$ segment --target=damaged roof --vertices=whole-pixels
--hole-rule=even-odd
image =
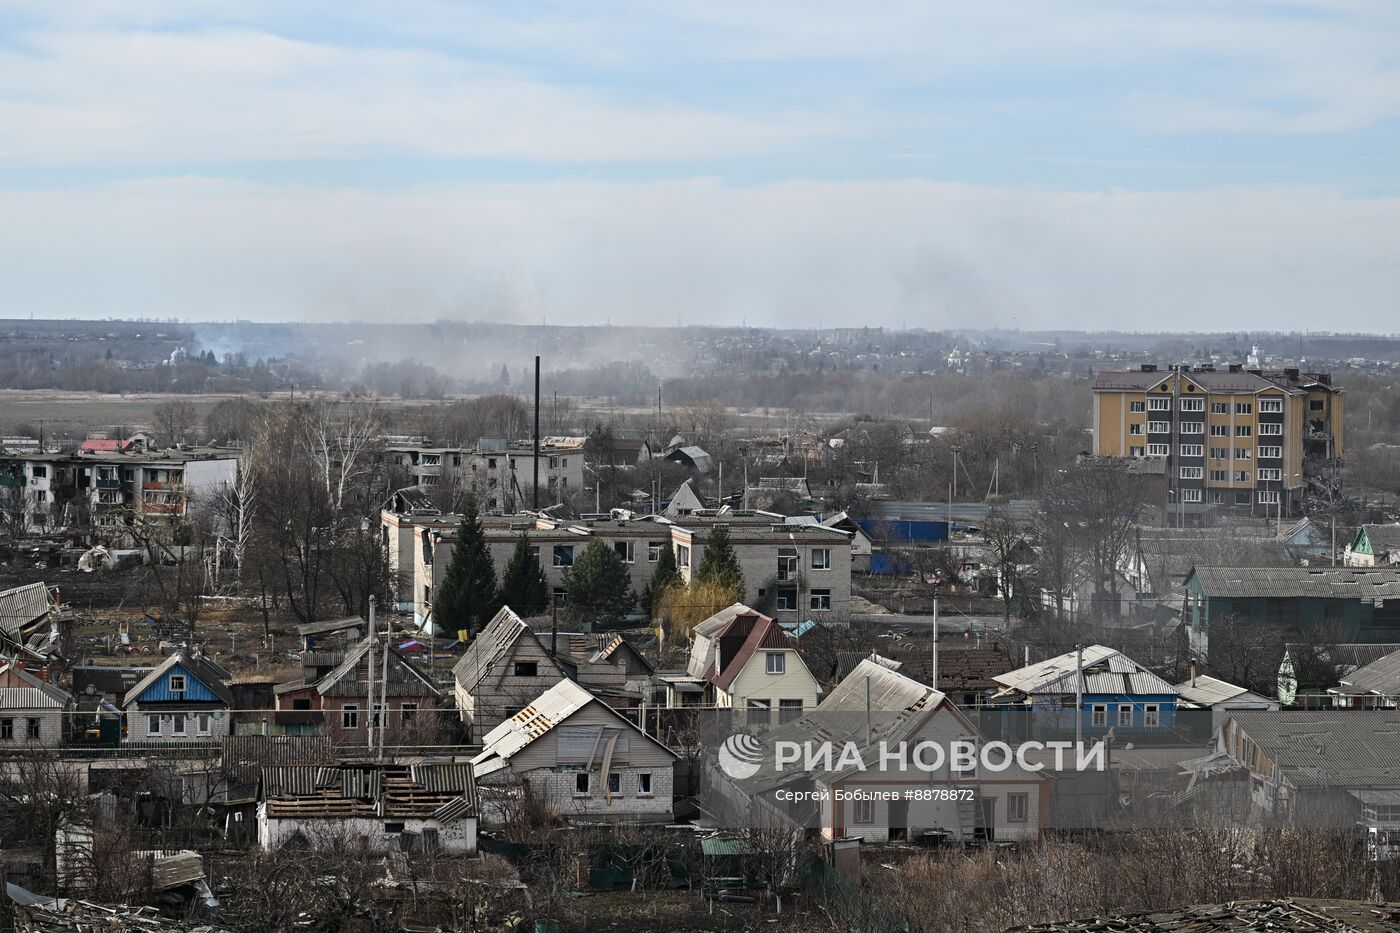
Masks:
[[[1083,919],[1032,924],[1009,929],[1006,933],[1222,933],[1226,931],[1287,933],[1392,933],[1400,922],[1400,904],[1299,898],[1291,899],[1236,901],[1224,904],[1195,906],[1180,909],[1128,914],[1113,914]]]
[[[15,638],[27,627],[43,619],[50,610],[49,594],[45,584],[40,582],[16,587],[0,592],[0,633]]]
[[[473,768],[470,762],[427,760],[412,764],[346,763],[337,766],[289,765],[262,768],[263,793],[269,817],[283,819],[389,818],[410,819],[435,819],[442,823],[477,814],[477,793]]]
[[[1178,689],[1115,649],[1100,645],[1094,645],[1083,648],[1081,663],[1075,650],[992,678],[1003,686],[1000,696],[1016,693],[1027,695],[1068,694],[1077,692],[1076,680],[1082,667],[1082,691],[1087,694],[1160,695],[1177,696]]]

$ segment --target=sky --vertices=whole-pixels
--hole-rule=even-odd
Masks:
[[[131,0],[0,0],[0,317],[174,317],[186,320],[485,320],[509,322],[1161,330],[1400,330],[1400,4],[1390,0],[990,0],[986,2],[552,2]]]

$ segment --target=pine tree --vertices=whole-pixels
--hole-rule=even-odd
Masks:
[[[668,542],[663,545],[652,577],[641,595],[641,609],[650,616],[655,614],[659,602],[670,588],[681,584],[682,580],[677,567],[673,550]]]
[[[513,552],[503,574],[500,596],[500,601],[521,616],[537,615],[545,611],[550,603],[545,579],[537,556],[527,535],[522,535],[517,541]]]
[[[721,584],[742,592],[744,587],[743,575],[725,526],[719,525],[712,530],[705,544],[703,555],[695,578],[700,582]]]
[[[614,550],[599,540],[594,540],[584,549],[568,572],[565,581],[572,614],[582,621],[615,621],[631,610],[636,600],[630,586],[630,575],[625,564]]]
[[[462,517],[452,555],[441,587],[432,606],[437,626],[449,632],[467,629],[473,634],[490,621],[501,605],[496,587],[494,565],[486,544],[475,499],[469,499]]]

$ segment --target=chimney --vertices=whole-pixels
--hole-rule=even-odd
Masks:
[[[1190,684],[1192,688],[1195,688],[1197,684],[1197,661],[1193,657],[1189,662]]]

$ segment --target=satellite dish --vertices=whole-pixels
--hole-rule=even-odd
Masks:
[[[93,684],[89,683],[85,688],[85,693],[90,696],[95,695],[96,691]]]

